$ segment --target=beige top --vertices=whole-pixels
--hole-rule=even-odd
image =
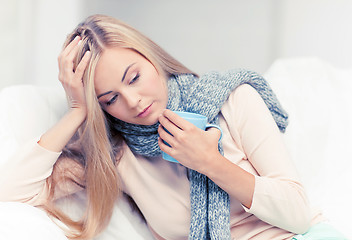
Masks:
[[[312,211],[300,181],[296,170],[289,156],[280,133],[267,107],[257,92],[248,85],[240,85],[230,96],[228,100],[221,109],[220,120],[220,125],[223,131],[223,144],[224,154],[227,159],[255,176],[255,189],[251,209],[244,208],[234,196],[230,196],[231,215],[230,224],[232,237],[239,240],[257,240],[267,239],[274,240],[291,239],[295,234],[306,230],[306,226],[322,220],[322,216],[317,212]],[[159,157],[147,158],[133,154],[125,144],[125,152],[117,168],[122,180],[123,190],[132,197],[144,215],[149,226],[157,239],[188,239],[190,220],[190,200],[189,181],[186,168],[179,164],[166,161]],[[47,194],[47,188],[45,180],[51,173],[52,167],[60,153],[49,152],[35,143],[27,145],[6,168],[0,169],[0,201],[20,201],[38,205]],[[78,191],[74,187],[70,187],[70,191]],[[58,197],[63,194],[59,192]]]

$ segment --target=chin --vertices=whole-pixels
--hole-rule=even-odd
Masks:
[[[143,125],[149,126],[152,125],[156,124],[158,121],[158,117],[151,117],[147,119],[146,118],[144,122],[143,119],[140,124]]]
[[[153,121],[149,121],[151,122],[148,121],[147,123],[141,124],[143,125],[150,126],[155,124],[159,121],[157,120]]]

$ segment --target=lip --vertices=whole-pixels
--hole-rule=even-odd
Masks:
[[[147,117],[150,113],[151,111],[151,107],[153,103],[151,104],[147,107],[141,112],[137,115],[137,117],[142,118]]]

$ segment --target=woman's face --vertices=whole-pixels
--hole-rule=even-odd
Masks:
[[[100,58],[96,67],[94,81],[96,94],[101,105],[104,110],[114,117],[125,122],[142,125],[152,125],[158,121],[158,117],[166,107],[168,99],[168,95],[166,81],[162,74],[159,74],[153,65],[141,55],[133,50],[116,47],[105,49]]]

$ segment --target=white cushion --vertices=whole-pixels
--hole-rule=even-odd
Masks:
[[[24,203],[6,202],[0,202],[0,239],[13,240],[49,240],[68,240],[65,236],[62,230],[52,221],[49,218],[43,211],[37,208]]]
[[[0,92],[0,110],[2,114],[0,114],[0,151],[1,155],[0,160],[0,166],[14,153],[17,148],[27,142],[28,140],[41,135],[55,123],[63,115],[67,108],[65,95],[63,90],[59,88],[44,87],[40,87],[32,85],[15,85],[2,89]]]
[[[324,214],[334,226],[352,238],[352,232],[348,213],[352,213],[352,193],[351,189],[352,177],[351,171],[352,167],[352,93],[352,69],[339,69],[317,58],[298,58],[296,59],[279,59],[272,65],[265,75],[281,102],[284,108],[288,111],[290,122],[284,137],[293,160],[296,164],[301,177],[313,205],[322,209]]]

